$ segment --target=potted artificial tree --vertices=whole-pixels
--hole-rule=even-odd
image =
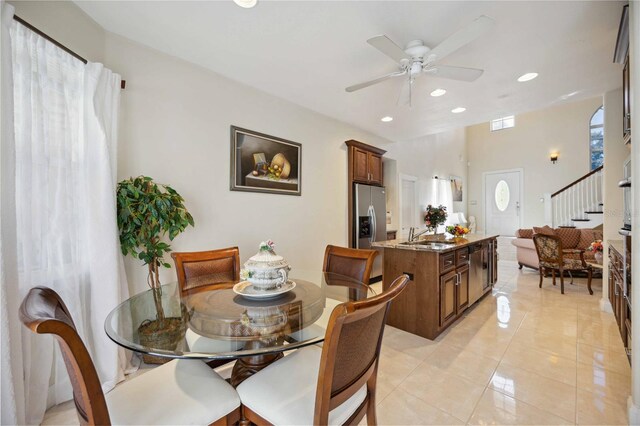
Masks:
[[[182,318],[166,318],[162,302],[162,290],[159,275],[160,267],[171,268],[162,256],[171,251],[170,245],[162,239],[166,236],[172,240],[190,225],[194,226],[193,218],[184,205],[184,200],[171,186],[155,183],[151,177],[139,176],[119,182],[117,188],[117,221],[120,234],[121,253],[140,259],[148,268],[147,282],[152,291],[156,313],[156,319],[144,321],[138,328],[140,343],[144,345],[173,349],[182,336]],[[145,362],[161,362],[153,357],[145,356]]]

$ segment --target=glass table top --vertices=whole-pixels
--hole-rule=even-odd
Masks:
[[[259,300],[249,299],[233,292],[234,282],[215,285],[180,298],[177,282],[162,285],[162,303],[165,319],[160,330],[156,330],[157,311],[152,291],[148,290],[132,297],[115,308],[108,316],[105,322],[105,331],[114,342],[128,349],[146,354],[175,358],[218,359],[229,359],[280,352],[313,344],[323,341],[329,318],[333,309],[340,303],[364,299],[375,295],[372,288],[352,278],[332,273],[293,269],[288,277],[297,284],[291,291],[274,298]]]

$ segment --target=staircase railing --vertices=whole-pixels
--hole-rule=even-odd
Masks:
[[[603,178],[603,166],[600,166],[585,175],[559,190],[551,194],[552,222],[554,227],[563,226],[573,226],[575,220],[585,219],[588,212],[601,211]]]

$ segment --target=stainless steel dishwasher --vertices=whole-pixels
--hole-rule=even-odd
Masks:
[[[489,285],[489,272],[488,268],[489,264],[488,251],[488,244],[481,242],[471,246],[469,251],[470,255],[469,293],[469,305],[473,304],[482,296]]]

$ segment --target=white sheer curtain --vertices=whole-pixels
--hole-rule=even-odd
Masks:
[[[433,205],[436,206],[441,205],[445,206],[449,215],[453,212],[453,200],[451,184],[449,179],[433,178]]]
[[[11,178],[9,168],[5,170],[3,149],[3,221],[6,214],[4,200],[15,201],[15,219],[17,278],[3,283],[3,292],[13,286],[17,290],[7,296],[7,305],[17,306],[30,287],[38,285],[50,286],[62,296],[71,312],[79,332],[91,354],[105,391],[124,378],[127,361],[124,351],[108,339],[103,328],[105,317],[111,309],[129,295],[118,240],[115,204],[115,165],[118,106],[120,93],[120,77],[98,64],[84,64],[19,23],[11,22],[11,37],[15,146],[14,185],[4,184],[5,177]],[[39,424],[47,407],[70,399],[73,395],[64,363],[52,338],[34,335],[20,324],[17,317],[9,309],[8,330],[11,334],[10,348],[20,348],[22,371],[18,370],[15,356],[11,356],[15,419],[20,423]],[[3,236],[3,263],[11,258],[11,246],[5,249]],[[3,376],[3,421],[5,380]],[[5,366],[3,349],[3,372]]]

